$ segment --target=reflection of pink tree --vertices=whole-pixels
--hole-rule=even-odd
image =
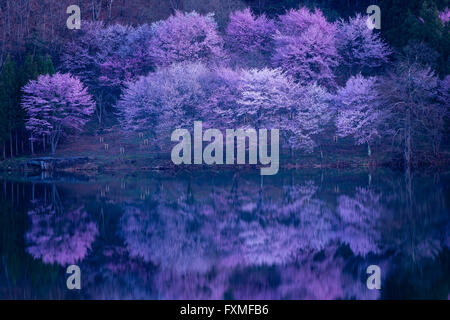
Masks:
[[[178,274],[165,271],[156,273],[154,280],[154,284],[159,292],[159,296],[165,299],[221,299],[225,298],[240,299],[378,299],[380,292],[376,290],[367,290],[365,281],[361,280],[365,275],[365,267],[358,266],[355,274],[345,272],[346,260],[337,254],[338,245],[331,245],[321,251],[311,250],[303,251],[296,256],[295,262],[268,266],[260,265],[251,265],[245,266],[236,264],[232,266],[216,265],[221,271],[215,276],[208,274],[190,273]]]
[[[286,201],[281,202],[274,200],[265,199],[262,205],[258,206],[258,195],[254,193],[246,193],[244,189],[239,191],[246,196],[236,203],[235,198],[231,197],[230,204],[236,208],[228,210],[230,217],[226,217],[220,225],[222,237],[218,239],[221,249],[223,247],[226,264],[231,266],[238,265],[267,265],[284,263],[294,260],[301,250],[322,249],[332,241],[334,236],[333,225],[333,216],[331,211],[324,202],[313,197],[317,190],[317,188],[312,181],[301,185],[290,186],[285,192],[289,194]],[[254,218],[248,219],[239,218],[244,214]]]
[[[204,227],[211,208],[205,205],[199,206],[192,201],[188,193],[183,188],[179,189],[181,196],[173,198],[169,195],[160,195],[157,202],[146,203],[146,208],[131,206],[126,206],[124,214],[121,220],[122,234],[130,256],[135,258],[139,258],[146,262],[151,262],[166,270],[170,269],[179,272],[193,271],[204,272],[209,269],[211,260],[214,255],[212,249],[213,229]]]
[[[96,224],[88,219],[86,211],[81,207],[77,209],[62,213],[60,205],[54,204],[42,204],[37,206],[28,212],[31,222],[30,230],[26,233],[25,237],[28,243],[27,252],[37,259],[42,259],[43,262],[51,264],[56,263],[63,265],[72,264],[78,262],[83,259],[86,255],[97,235],[98,231]]]
[[[374,192],[366,188],[358,188],[356,194],[352,197],[344,195],[339,197],[338,202],[337,212],[342,220],[341,224],[342,228],[339,232],[339,240],[349,245],[355,255],[360,255],[364,256],[370,253],[379,253],[381,248],[379,247],[381,240],[380,227],[380,219],[386,210],[381,204],[381,195]]]

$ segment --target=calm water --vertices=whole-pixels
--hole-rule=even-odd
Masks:
[[[367,299],[430,298],[449,299],[450,243],[450,172],[417,172],[411,175],[388,170],[326,170],[282,171],[276,176],[261,178],[256,170],[251,172],[149,173],[145,174],[89,177],[71,176],[1,177],[0,182],[0,228],[1,232],[0,291],[1,299],[242,299]],[[66,286],[66,267],[76,263],[81,269],[81,290],[68,290]],[[368,290],[366,268],[373,263],[381,268],[381,290]]]

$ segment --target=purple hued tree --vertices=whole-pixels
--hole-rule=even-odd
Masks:
[[[252,63],[265,62],[267,55],[268,57],[273,49],[273,36],[276,30],[275,23],[271,20],[267,18],[264,14],[258,17],[253,14],[249,8],[239,11],[230,14],[230,21],[226,29],[226,44],[232,55],[238,62],[244,61],[248,65],[250,58]]]
[[[279,17],[279,21],[278,30],[274,37],[275,41],[275,52],[272,59],[274,66],[281,68],[297,79],[301,84],[310,83],[316,81],[321,85],[334,85],[334,79],[333,68],[338,65],[338,55],[335,42],[336,32],[336,26],[326,20],[321,11],[317,9],[312,12],[305,8],[301,8],[298,10],[291,10]]]
[[[242,81],[241,76],[241,72],[226,67],[222,67],[210,72],[209,72],[200,78],[201,89],[205,98],[203,105],[201,117],[204,122],[204,127],[211,127],[221,129],[231,128],[235,126],[236,102],[239,98],[241,85]]]
[[[216,23],[213,14],[209,14],[204,16],[194,12],[188,13],[184,13],[177,11],[174,15],[165,20],[157,22],[152,25],[153,33],[149,46],[149,54],[156,66],[167,66],[173,63],[189,61],[194,62],[210,62],[224,57],[223,46],[223,41],[218,32]]]
[[[42,137],[47,138],[51,146],[51,152],[54,153],[61,137],[70,131],[81,131],[83,127],[94,111],[95,104],[85,88],[79,79],[69,74],[57,73],[51,76],[49,75],[42,75],[36,80],[30,81],[23,89],[24,94],[22,100],[22,105],[27,114],[26,127],[32,133],[32,137]]]
[[[278,128],[283,121],[283,118],[290,104],[290,90],[294,86],[294,82],[279,69],[270,69],[266,68],[261,70],[256,69],[246,70],[242,72],[242,76],[240,92],[240,98],[237,102],[235,113],[235,126],[255,128]]]
[[[355,75],[361,72],[369,72],[384,65],[388,62],[388,58],[391,53],[389,48],[375,31],[368,28],[366,24],[366,18],[358,14],[354,17],[350,17],[348,22],[341,20],[338,23],[338,27],[336,35],[336,44],[340,58],[340,67],[343,71],[346,78],[352,75]]]
[[[376,82],[376,78],[373,77],[365,78],[360,74],[349,79],[345,87],[339,89],[334,99],[337,106],[338,114],[336,120],[336,124],[338,135],[342,137],[352,136],[356,145],[366,144],[368,155],[371,156],[371,146],[376,139],[380,137],[380,126],[384,118],[384,114],[380,109],[380,101],[377,95]]]
[[[440,12],[439,13],[439,17],[441,20],[444,25],[450,21],[450,10],[447,6],[445,9]]]
[[[200,86],[200,79],[205,76],[210,72],[204,65],[199,63],[191,64],[181,63],[183,64],[175,64],[167,68],[163,68],[140,79],[134,83],[130,83],[121,98],[118,104],[119,111],[122,115],[122,123],[125,130],[132,132],[142,132],[155,139],[154,143],[157,144],[160,139],[163,145],[166,145],[165,140],[170,132],[176,128],[192,128],[194,120],[202,120],[203,106],[205,103],[205,98]]]
[[[283,132],[286,136],[290,150],[302,150],[306,152],[312,152],[318,145],[317,141],[319,136],[326,128],[331,119],[332,113],[330,106],[330,94],[322,87],[314,83],[308,85],[296,87],[293,92],[292,101],[288,115],[281,125]],[[323,157],[322,149],[320,149],[321,157]]]

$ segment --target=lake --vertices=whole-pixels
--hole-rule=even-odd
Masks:
[[[61,174],[30,176],[0,176],[0,220],[1,238],[0,299],[403,299],[408,298],[433,299],[449,299],[450,272],[450,170],[407,173],[385,169],[329,169],[281,170],[276,176],[261,176],[257,169],[239,171],[153,172],[88,176]],[[81,273],[81,290],[69,290],[66,285],[68,265],[78,265]],[[372,265],[379,266],[381,289],[369,289],[367,268]]]

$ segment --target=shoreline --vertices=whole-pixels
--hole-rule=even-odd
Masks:
[[[60,173],[91,174],[95,175],[122,172],[134,173],[156,171],[184,171],[191,172],[208,170],[215,171],[230,170],[243,171],[259,169],[265,166],[259,165],[240,164],[238,165],[208,165],[204,164],[198,165],[176,165],[172,163],[170,159],[164,159],[152,157],[136,158],[132,155],[127,157],[117,157],[101,158],[86,156],[74,156],[70,157],[62,156],[57,156],[27,157],[11,159],[0,161],[0,172],[25,173],[30,173],[51,172]],[[398,161],[382,161],[374,159],[364,159],[356,157],[343,160],[341,159],[325,159],[321,162],[316,159],[297,159],[293,161],[291,159],[281,162],[279,166],[279,170],[326,169],[369,168],[367,169],[386,168],[397,170],[404,170],[404,166],[402,162]],[[450,166],[450,159],[443,158],[440,162],[421,164],[412,168],[413,170],[433,168],[445,168]]]

